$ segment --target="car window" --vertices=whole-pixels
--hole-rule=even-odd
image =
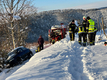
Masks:
[[[9,53],[8,52],[8,56],[10,56],[14,54],[16,54],[16,50],[13,51]]]
[[[26,48],[24,47],[22,47],[22,50],[26,50]]]
[[[23,51],[20,47],[17,51],[18,53]]]

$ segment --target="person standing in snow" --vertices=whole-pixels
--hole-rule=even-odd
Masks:
[[[52,38],[51,43],[54,44],[55,42],[55,37],[56,35],[54,31],[52,30],[51,34],[50,32],[50,37]]]
[[[87,41],[87,35],[88,31],[87,22],[86,16],[83,16],[83,20],[82,25],[84,27],[84,31],[85,31],[83,36],[84,40],[83,45],[86,45]]]
[[[96,35],[94,35],[95,29],[95,23],[89,16],[87,17],[88,25],[87,23],[88,31],[89,44],[91,46],[95,44],[95,41],[93,37]]]
[[[83,46],[87,46],[86,45],[85,32],[86,32],[84,27],[81,25],[79,25],[78,28],[78,34],[79,38],[78,43]],[[83,39],[83,40],[82,41],[82,39]]]
[[[43,50],[44,46],[43,48],[44,40],[40,34],[38,41],[38,45],[39,43],[40,50]]]
[[[75,31],[76,27],[75,22],[73,19],[72,21],[69,25],[69,32],[70,40],[73,41],[74,41],[75,37]]]

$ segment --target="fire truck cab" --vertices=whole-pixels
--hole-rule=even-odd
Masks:
[[[57,41],[61,40],[61,39],[65,38],[66,30],[66,28],[61,25],[55,25],[51,27],[51,28],[48,32],[48,38],[49,42],[53,44]],[[52,36],[53,35],[55,36]]]

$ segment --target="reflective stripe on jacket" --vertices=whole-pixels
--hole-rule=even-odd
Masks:
[[[71,23],[69,26],[69,32],[75,32],[76,25]]]
[[[84,27],[81,26],[80,28],[79,26],[78,33],[85,33]]]
[[[91,19],[87,21],[89,21],[89,26],[88,33],[90,33],[94,32],[95,24],[95,22]]]
[[[72,31],[71,32],[72,28],[69,28],[69,33],[73,32]]]

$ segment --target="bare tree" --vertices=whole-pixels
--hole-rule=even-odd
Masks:
[[[3,24],[0,24],[0,68],[2,66],[3,69],[4,67],[4,61],[6,58],[6,56],[8,48],[7,45],[8,47],[7,41],[9,41],[5,38],[7,38],[7,30],[9,30],[5,28],[7,27]]]
[[[9,51],[18,46],[25,46],[25,38],[26,40],[28,33],[29,29],[28,25],[29,27],[30,22],[29,18],[31,14],[36,13],[37,9],[37,8],[31,5],[30,5],[32,1],[30,0],[0,0],[0,66],[1,64],[4,68],[4,60],[6,59],[6,55]]]
[[[25,40],[27,37],[29,30],[30,30],[28,26],[30,23],[29,16],[27,16],[25,17],[21,16],[21,20],[18,20],[16,23],[18,24],[16,28],[15,26],[15,31],[14,32],[18,35],[15,35],[15,40],[16,38],[15,42],[16,40],[16,45],[19,46],[26,46]]]
[[[19,25],[19,22],[21,25],[21,20],[23,23],[22,19],[20,18],[23,18],[27,15],[28,15],[34,12],[36,12],[36,8],[30,5],[31,1],[32,0],[0,0],[0,4],[1,2],[0,7],[0,18],[4,23],[2,24],[8,24],[7,27],[11,32],[11,35],[13,47],[14,49],[16,46],[16,44],[15,39],[16,41],[15,37],[17,34],[16,35],[17,31],[15,34],[15,29],[18,29]],[[31,9],[33,8],[33,10],[32,11],[30,11],[32,10],[28,11],[29,7]],[[25,27],[24,25],[24,29],[27,25],[28,27],[28,23]],[[27,14],[28,12],[31,12],[31,13]],[[28,19],[23,19],[23,20],[27,20]],[[25,24],[24,22],[23,24]]]

